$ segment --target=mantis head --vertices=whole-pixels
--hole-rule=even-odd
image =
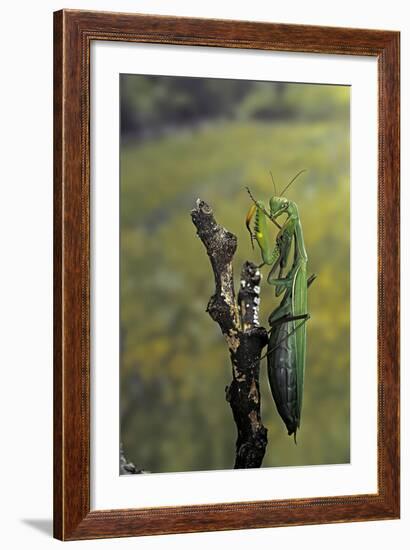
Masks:
[[[269,203],[270,207],[270,215],[272,220],[274,220],[279,216],[284,213],[288,214],[288,216],[292,216],[293,214],[297,213],[297,208],[295,203],[289,200],[284,197],[279,197],[275,196],[270,199]]]
[[[295,203],[287,199],[283,196],[284,192],[288,189],[299,176],[307,170],[303,169],[296,174],[280,193],[277,197],[276,189],[276,185],[273,178],[272,173],[271,174],[272,181],[275,191],[275,196],[272,197],[269,202],[270,206],[270,217],[273,222],[278,216],[285,212],[289,216],[297,215],[297,207]]]

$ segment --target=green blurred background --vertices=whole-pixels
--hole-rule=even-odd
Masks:
[[[309,320],[304,405],[297,447],[288,435],[268,390],[265,359],[261,368],[262,418],[268,430],[268,445],[263,467],[344,463],[350,462],[349,397],[350,340],[349,336],[350,216],[349,206],[350,88],[343,86],[296,84],[196,78],[120,75],[121,118],[121,373],[121,438],[126,458],[139,468],[153,472],[194,471],[232,468],[235,452],[236,429],[224,390],[231,380],[231,367],[226,345],[218,327],[204,311],[215,286],[209,260],[191,222],[190,211],[198,196],[211,204],[219,222],[239,237],[234,265],[237,289],[241,264],[247,259],[260,263],[258,252],[252,251],[244,220],[251,202],[244,188],[248,184],[257,198],[268,201],[273,192],[269,170],[281,189],[302,168],[309,170],[287,191],[287,198],[298,203],[309,260],[309,271],[319,275],[309,292],[309,309],[313,318]],[[261,323],[266,325],[268,316],[278,302],[266,281],[266,267],[261,297]]]

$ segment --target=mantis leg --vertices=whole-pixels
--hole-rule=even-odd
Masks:
[[[276,258],[276,260],[268,275],[268,283],[276,286],[275,295],[279,296],[284,290],[283,286],[278,285],[273,281],[282,280],[282,272],[286,267],[288,260],[292,242],[295,231],[295,222],[293,219],[289,218],[283,226],[276,239],[276,245],[274,251]],[[273,279],[273,278],[278,270],[279,267],[278,279]]]
[[[289,304],[288,300],[290,292],[289,288],[286,295],[279,306],[271,313],[268,319],[268,322],[270,326],[277,324],[279,320],[283,320],[291,315],[289,309]]]
[[[308,278],[307,283],[307,288],[309,288],[311,284],[312,284],[317,277],[317,275],[315,274],[313,274]]]
[[[294,233],[294,221],[289,220],[283,228],[279,233],[276,240],[278,246],[280,250],[280,265],[279,278],[282,278],[282,274],[287,265]]]
[[[272,327],[269,332],[271,332],[273,326],[280,324],[299,320],[303,320],[306,321],[310,319],[310,314],[291,315],[292,314],[288,313],[283,316],[276,319],[271,322],[271,327]],[[298,327],[296,327],[296,331]]]
[[[293,274],[286,278],[278,278],[274,279],[272,278],[275,266],[274,266],[269,273],[267,279],[268,283],[275,286],[275,296],[280,296],[286,289],[291,289],[293,282]]]
[[[285,290],[291,286],[292,278],[288,277],[282,279],[282,273],[283,269],[278,260],[277,262],[273,266],[269,273],[267,278],[267,282],[275,287],[275,296],[277,297],[281,295]],[[273,278],[277,270],[279,264],[280,267],[277,279]],[[282,281],[287,281],[287,284],[282,284]],[[280,256],[279,259],[280,261]]]
[[[261,360],[272,354],[280,345],[282,343],[288,339],[291,335],[298,331],[310,318],[310,314],[303,314],[305,315],[291,316],[286,319],[287,320],[283,319],[284,320],[280,322],[286,323],[284,322],[290,322],[295,320],[302,319],[300,323],[288,334],[281,340],[277,343],[275,347],[271,349],[264,355],[259,359]]]
[[[293,274],[286,278],[282,278],[272,279],[270,278],[272,274],[272,269],[268,275],[268,279],[269,284],[277,287],[275,291],[275,295],[278,296],[284,292],[288,288],[292,287],[293,278]],[[312,274],[307,281],[307,287],[308,289],[317,277],[317,274]]]
[[[256,241],[261,252],[263,263],[268,265],[277,264],[280,259],[281,250],[278,246],[272,247],[270,240],[271,235],[268,228],[266,210],[263,202],[258,201],[250,207],[246,219],[246,225],[251,237],[252,247],[255,240]],[[252,219],[255,215],[254,231],[250,227]]]
[[[281,291],[282,293],[285,289],[287,293],[278,308],[273,311],[269,317],[268,322],[271,327],[279,322],[284,321],[295,320],[305,318],[305,314],[294,316],[292,317],[289,311],[289,306],[288,301],[289,295],[291,291],[291,284],[294,278],[292,277],[285,279],[277,279],[276,281],[278,285],[281,285]],[[318,276],[316,274],[312,274],[307,281],[307,288],[309,288],[316,278]]]
[[[282,288],[286,289],[291,287],[293,282],[293,273],[288,276],[289,277],[283,278],[273,279],[269,279],[270,273],[268,276],[268,282],[273,285],[282,287]],[[307,287],[309,288],[310,286],[318,276],[315,274],[313,274],[308,278],[307,283]]]
[[[253,217],[255,213],[257,208],[255,204],[252,204],[247,214],[246,219],[246,226],[250,234],[252,249],[254,249],[254,238],[255,238],[250,226]]]
[[[270,219],[273,224],[279,229],[281,229],[281,227],[279,223],[274,219],[271,216],[268,212],[263,206],[262,209],[262,210],[266,217]],[[246,189],[251,199],[256,206],[258,206],[260,201],[257,201],[252,194],[252,193],[249,187],[246,187]]]

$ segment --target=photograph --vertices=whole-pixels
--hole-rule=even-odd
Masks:
[[[350,86],[343,85],[133,74],[120,74],[120,329],[120,471],[121,475],[340,464],[350,464]]]

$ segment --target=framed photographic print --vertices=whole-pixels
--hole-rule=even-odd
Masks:
[[[399,32],[65,10],[54,13],[54,198],[54,534],[65,540],[399,518]]]

